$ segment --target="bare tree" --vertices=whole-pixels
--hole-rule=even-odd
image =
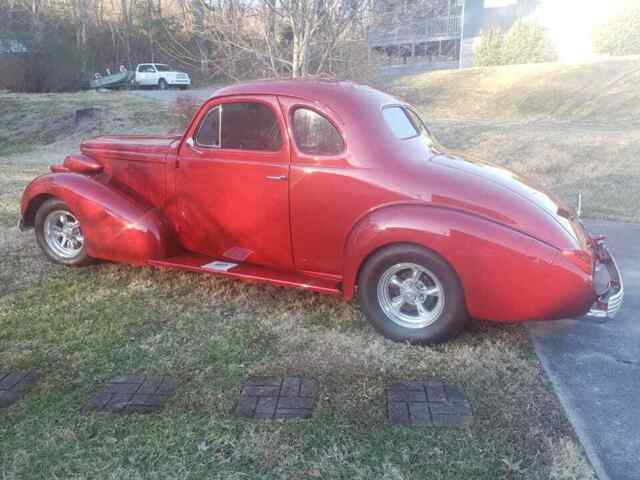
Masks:
[[[366,58],[365,26],[370,0],[65,0],[0,0],[0,30],[5,38],[21,38],[27,47],[32,89],[75,88],[90,79],[90,69],[95,71],[147,61],[171,61],[203,78],[226,78],[236,80],[263,77],[301,77],[344,74],[346,67],[362,64],[352,60]],[[52,71],[50,65],[63,63],[68,72]],[[70,87],[58,87],[64,83]]]
[[[209,54],[206,41],[205,22],[205,15],[206,9],[204,0],[191,0],[191,10],[193,14],[193,26],[195,42],[198,50],[200,62],[200,72],[207,75],[209,68]]]
[[[368,9],[368,1],[336,0],[191,0],[186,8],[190,13],[196,51],[189,55],[185,55],[186,45],[177,39],[165,50],[183,61],[189,58],[198,60],[198,67],[202,73],[222,73],[231,78],[249,76],[288,76],[296,78],[320,75],[330,71],[336,51],[345,48],[346,43],[364,40],[363,19]]]
[[[131,50],[132,22],[132,13],[135,0],[121,0],[121,10],[120,12],[121,16],[121,20],[123,27],[123,34],[126,56],[126,61],[128,65],[132,65]]]

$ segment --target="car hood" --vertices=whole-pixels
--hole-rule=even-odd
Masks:
[[[110,135],[95,138],[82,142],[81,147],[82,153],[95,159],[102,163],[110,159],[125,160],[134,160],[140,162],[163,162],[167,154],[175,145],[181,137],[174,135]]]
[[[503,167],[487,162],[447,153],[438,153],[432,157],[430,162],[443,177],[443,183],[452,186],[433,199],[434,203],[442,202],[469,210],[515,229],[560,248],[574,248],[587,249],[588,239],[574,211],[551,193]]]

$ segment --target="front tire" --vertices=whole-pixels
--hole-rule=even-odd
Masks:
[[[36,213],[35,220],[35,233],[37,242],[41,249],[51,261],[68,266],[82,266],[91,263],[92,259],[86,254],[86,244],[78,217],[74,214],[65,202],[56,198],[51,198],[42,204]]]
[[[164,90],[168,89],[168,85],[166,81],[164,79],[160,79],[158,82],[158,89],[163,90]]]
[[[413,245],[394,245],[377,252],[366,262],[359,275],[359,298],[361,307],[372,326],[384,336],[394,341],[421,345],[443,343],[457,336],[464,327],[468,318],[462,285],[455,271],[444,259],[432,251]]]

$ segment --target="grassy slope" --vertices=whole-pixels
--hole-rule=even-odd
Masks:
[[[391,82],[391,89],[417,106],[432,125],[442,143],[465,153],[502,164],[553,190],[571,202],[575,201],[574,193],[582,192],[584,200],[584,214],[588,217],[640,221],[640,188],[640,161],[640,58],[626,58],[572,66],[553,64],[480,68],[461,71],[437,72],[400,78]]]
[[[0,478],[282,478],[497,479],[585,479],[592,475],[558,403],[549,388],[523,328],[474,323],[460,339],[439,348],[417,348],[391,343],[372,332],[354,305],[318,295],[177,272],[102,264],[83,269],[68,269],[45,262],[31,235],[16,232],[19,194],[30,178],[74,149],[80,138],[97,132],[97,126],[74,132],[68,126],[47,145],[34,141],[32,125],[63,123],[71,106],[106,106],[101,131],[146,131],[167,129],[163,106],[126,94],[104,95],[80,94],[54,97],[0,95],[0,106],[13,101],[14,109],[0,109],[0,138],[12,127],[12,146],[0,143],[0,258],[0,368],[36,368],[43,378],[22,403],[0,413]],[[460,384],[470,397],[475,417],[473,425],[459,430],[414,430],[390,427],[385,421],[384,385],[397,378],[437,378]],[[302,423],[268,424],[239,420],[229,415],[240,382],[247,374],[308,374],[321,381],[321,395],[315,417]],[[172,373],[181,380],[180,389],[160,415],[123,417],[98,415],[82,411],[91,388],[121,372]],[[24,128],[7,124],[20,118]]]
[[[166,108],[134,95],[87,92],[72,94],[40,94],[36,95],[14,94],[0,92],[0,166],[2,170],[0,194],[0,225],[7,226],[17,225],[19,211],[19,195],[29,181],[36,176],[47,172],[49,165],[62,162],[65,156],[78,151],[78,145],[83,138],[109,133],[166,131],[170,119]],[[74,110],[90,107],[99,108],[100,112],[93,121],[84,122],[74,128]]]

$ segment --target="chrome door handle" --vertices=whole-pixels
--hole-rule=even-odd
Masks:
[[[264,177],[268,180],[281,181],[287,180],[287,176],[285,175],[276,175],[274,176],[268,176]]]

